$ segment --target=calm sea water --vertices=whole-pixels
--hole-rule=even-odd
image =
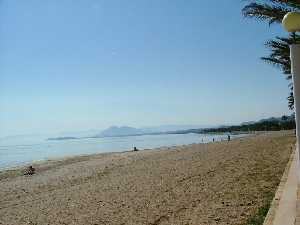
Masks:
[[[117,152],[132,150],[135,145],[139,150],[167,146],[175,146],[196,143],[206,143],[211,142],[213,138],[217,141],[226,140],[228,135],[183,134],[169,134],[167,135],[149,135],[139,136],[121,137],[99,138],[53,141],[47,141],[45,137],[15,138],[4,138],[0,139],[0,169],[4,169],[22,165],[35,161],[43,160],[56,159],[68,156],[85,155],[94,153]],[[246,135],[235,135],[231,138],[237,138]]]

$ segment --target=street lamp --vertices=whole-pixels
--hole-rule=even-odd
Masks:
[[[288,12],[284,17],[282,21],[283,26],[287,32],[293,32],[300,31],[300,13],[296,12]]]
[[[298,154],[300,154],[299,148],[300,136],[300,44],[295,43],[295,44],[290,45],[291,70],[293,79],[294,104],[295,111],[296,117],[296,126],[297,142],[297,146]],[[288,12],[284,17],[282,21],[283,26],[287,32],[295,32],[300,31],[300,13],[296,12]],[[299,177],[299,181],[300,179],[300,169],[298,175]],[[299,158],[300,160],[300,155]]]

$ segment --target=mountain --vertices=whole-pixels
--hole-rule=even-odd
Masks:
[[[56,137],[48,138],[45,140],[66,140],[71,139],[92,138],[115,137],[133,136],[142,135],[147,135],[170,134],[177,134],[196,133],[200,132],[199,126],[185,125],[187,126],[179,125],[166,125],[168,126],[145,127],[141,128],[137,128],[126,126],[112,126],[100,132],[95,130],[84,131],[80,132],[66,132],[62,133]],[[192,129],[196,127],[198,129]]]
[[[49,141],[53,141],[58,140],[56,141],[64,140],[68,140],[79,139],[75,137],[57,137],[55,138],[49,138],[45,140]]]
[[[116,126],[112,126],[107,129],[104,130],[99,134],[94,137],[112,137],[125,136],[140,135],[144,134],[143,130],[127,126],[122,126],[120,127]]]
[[[137,128],[126,126],[112,126],[102,131],[96,130],[90,130],[78,132],[68,132],[60,133],[59,137],[51,138],[46,139],[49,140],[65,140],[69,139],[90,138],[115,137],[133,136],[140,135],[148,135],[171,134],[203,133],[218,132],[240,131],[259,130],[265,130],[288,129],[293,129],[295,124],[295,115],[293,114],[289,116],[285,115],[281,117],[272,117],[264,119],[257,121],[252,121],[244,122],[239,125],[208,126],[207,127],[196,125],[167,125],[148,127]]]
[[[208,126],[192,125],[160,125],[162,126],[145,127],[139,128],[145,133],[159,133],[170,132],[186,130],[195,129],[210,127],[212,126]]]
[[[281,117],[269,117],[271,118],[262,119],[257,122],[272,122],[281,121]]]
[[[293,114],[289,115],[291,116],[284,115],[281,117],[272,117],[264,119],[259,120],[258,122],[277,122],[290,121],[294,121],[295,119],[295,115]]]
[[[228,132],[239,132],[260,131],[269,131],[288,130],[295,129],[296,125],[295,122],[295,118],[294,114],[293,114],[289,116],[285,115],[281,117],[272,117],[260,120],[255,122],[246,122],[242,123],[239,125],[234,125],[226,127],[211,128],[202,130],[205,133],[217,132],[221,133]]]
[[[250,125],[256,123],[256,121],[247,121],[249,122],[244,122],[240,124],[241,126],[246,125]]]

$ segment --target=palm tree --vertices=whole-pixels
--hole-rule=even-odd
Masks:
[[[243,8],[242,11],[244,16],[250,18],[255,18],[261,21],[266,21],[269,25],[269,26],[276,23],[280,24],[285,14],[292,11],[300,11],[300,0],[250,0],[250,3]],[[291,79],[292,78],[290,66],[291,66],[290,57],[289,58],[290,52],[289,45],[295,43],[300,43],[300,37],[298,33],[294,33],[286,37],[277,37],[273,40],[269,40],[264,44],[270,51],[269,55],[265,57],[261,57],[262,60],[280,68],[285,76],[287,80],[290,80],[289,86],[291,90],[288,98],[288,105],[291,110],[294,106],[293,87]]]

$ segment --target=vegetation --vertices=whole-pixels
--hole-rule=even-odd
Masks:
[[[272,193],[270,193],[264,196],[264,204],[257,210],[256,214],[252,215],[247,221],[245,225],[263,225],[265,218],[268,212],[271,205],[271,204],[273,197],[274,194]]]
[[[292,11],[300,11],[300,0],[247,0],[250,2],[244,7],[242,11],[244,16],[250,18],[255,18],[261,21],[264,21],[268,23],[268,25],[275,24],[280,24],[285,14]],[[291,78],[292,78],[291,72],[290,53],[289,44],[300,43],[300,37],[298,33],[294,33],[286,37],[277,37],[273,40],[269,40],[264,44],[270,51],[270,55],[260,58],[264,61],[281,69],[287,80],[289,80],[290,93],[288,98],[288,105],[290,109],[293,109],[294,105],[293,89],[292,84]]]
[[[214,132],[218,133],[231,132],[239,132],[260,131],[271,131],[286,130],[295,129],[295,126],[296,127],[294,114],[290,115],[292,116],[283,116],[280,118],[273,118],[257,121],[259,122],[246,123],[240,125],[230,126],[225,127],[213,128],[203,129],[202,132],[205,133],[210,133]]]

